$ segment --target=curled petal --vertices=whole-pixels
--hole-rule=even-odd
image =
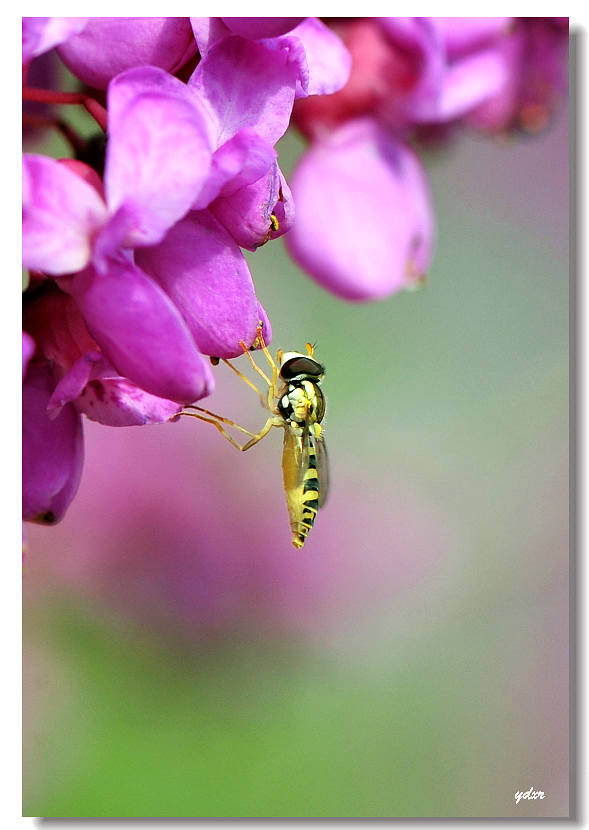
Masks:
[[[60,520],[76,493],[79,485],[83,463],[83,437],[81,417],[71,404],[66,405],[55,419],[49,419],[47,412],[47,405],[55,384],[49,364],[30,364],[23,386],[23,441],[22,464],[23,488],[23,519],[31,521],[52,524]]]
[[[210,394],[214,385],[211,369],[198,350],[178,310],[160,287],[141,270],[128,261],[111,261],[108,271],[99,275],[91,268],[75,276],[68,288],[74,297],[91,333],[118,373],[154,395],[180,402],[191,402]]]
[[[446,71],[441,88],[436,96],[419,101],[413,112],[414,121],[435,122],[446,122],[464,115],[502,90],[507,80],[508,71],[502,52],[492,49],[488,49],[457,60]]]
[[[431,259],[433,243],[433,218],[428,185],[423,171],[415,154],[397,139],[370,120],[360,120],[339,128],[328,138],[313,145],[302,158],[291,180],[298,217],[285,240],[292,257],[321,284],[338,295],[351,300],[375,299],[384,296],[411,284],[422,277]]]
[[[191,17],[190,21],[201,58],[204,58],[214,45],[224,39],[231,36],[232,33],[219,17]]]
[[[113,124],[110,135],[105,172],[105,186],[108,206],[114,214],[123,205],[127,222],[124,243],[130,247],[153,244],[161,240],[169,227],[186,213],[198,195],[208,175],[211,155],[205,130],[199,113],[187,100],[160,93],[145,93],[130,101]]]
[[[295,207],[290,188],[280,168],[278,168],[279,180],[279,187],[278,200],[274,207],[274,214],[278,228],[274,224],[269,239],[274,239],[281,235],[290,231],[295,219]]]
[[[91,419],[110,426],[127,426],[166,422],[181,410],[181,404],[149,394],[118,374],[100,352],[90,352],[80,357],[77,361],[57,385],[48,404],[49,411],[60,409],[69,402],[73,402],[77,410],[85,414]]]
[[[288,39],[297,38],[302,44],[305,67],[301,69],[296,97],[303,97],[307,95],[322,95],[334,93],[344,87],[350,75],[351,65],[351,56],[341,39],[329,28],[315,17],[308,17],[289,33]],[[280,42],[287,42],[286,37]]]
[[[221,19],[233,34],[250,39],[274,38],[283,35],[297,27],[305,18],[301,17],[295,18],[260,18],[252,17],[242,18],[222,17]]]
[[[273,147],[250,128],[244,128],[222,145],[213,155],[210,173],[205,184],[193,206],[195,210],[205,209],[218,195],[227,196],[262,177],[271,167],[276,158],[277,154]]]
[[[96,379],[89,382],[75,403],[77,409],[91,419],[109,426],[128,426],[143,425],[167,422],[181,411],[182,406],[176,402],[150,394],[125,378],[101,380]]]
[[[93,237],[104,223],[107,216],[106,206],[94,188],[66,167],[53,159],[36,155],[24,155],[23,163],[23,267],[53,275],[65,274],[81,270],[90,260]]]
[[[110,80],[123,71],[136,66],[153,65],[174,74],[190,58],[196,53],[196,45],[188,18],[174,17],[116,18],[91,18],[82,32],[61,46],[58,51],[66,66],[83,82],[98,89],[106,89]]]
[[[270,144],[274,145],[287,129],[293,104],[297,73],[289,58],[288,49],[270,49],[260,43],[236,37],[230,37],[217,43],[200,62],[189,81],[189,86],[195,90],[207,104],[217,123],[215,146],[220,146],[246,127],[252,128]]]
[[[104,376],[106,367],[110,367],[111,375],[116,377],[117,373],[99,351],[90,351],[78,358],[59,381],[49,400],[47,407],[50,416],[56,415],[65,404],[75,401],[82,393],[86,385],[92,380]]]
[[[259,318],[254,287],[246,261],[238,246],[218,221],[208,211],[194,212],[174,226],[160,245],[135,252],[137,263],[165,290],[182,315],[200,351],[211,356],[230,358],[242,354],[240,340],[250,345],[254,339]]]
[[[275,162],[266,175],[226,197],[219,198],[211,204],[210,210],[229,232],[238,245],[252,251],[272,238],[282,235],[289,229],[291,222],[290,212],[285,210],[285,190],[290,195],[283,177],[279,170],[278,166]],[[293,202],[289,199],[289,207]]]
[[[88,18],[54,17],[43,18],[26,17],[22,18],[22,62],[26,63],[35,57],[48,51],[55,46],[65,41],[82,30],[86,25]]]
[[[498,33],[505,30],[509,18],[478,18],[383,18],[380,23],[393,46],[406,52],[415,63],[415,82],[398,101],[383,102],[382,109],[387,123],[394,125],[400,121],[415,123],[443,123],[461,117],[499,91],[505,82],[507,71],[503,55],[498,47]]]
[[[398,128],[419,119],[426,120],[441,109],[439,104],[447,68],[447,59],[442,34],[431,18],[384,18],[379,21],[388,39],[393,54],[399,54],[403,56],[397,84],[396,94],[380,100],[379,105],[385,123]]]

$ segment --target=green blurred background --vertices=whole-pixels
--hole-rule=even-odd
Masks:
[[[241,457],[208,426],[188,418],[177,424],[118,430],[85,421],[86,461],[81,489],[64,521],[53,529],[27,525],[24,576],[24,815],[52,816],[317,817],[567,816],[569,807],[568,562],[568,128],[564,110],[553,127],[540,136],[505,142],[467,135],[426,158],[439,223],[437,250],[426,287],[373,304],[350,305],[327,294],[292,265],[279,240],[248,256],[258,293],[272,320],[275,348],[300,349],[311,339],[326,366],[327,434],[333,480],[330,498],[302,552],[292,549],[281,483],[279,434]],[[220,365],[216,392],[206,405],[253,428],[264,422],[255,395]],[[280,145],[280,161],[287,174],[304,144],[291,135]],[[514,802],[514,793],[532,788],[546,792],[545,800]]]

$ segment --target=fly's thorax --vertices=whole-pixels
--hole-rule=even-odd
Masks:
[[[305,379],[295,380],[283,384],[278,393],[278,409],[283,419],[294,427],[299,424],[320,423],[325,413],[325,400],[321,389],[316,381],[306,378]]]

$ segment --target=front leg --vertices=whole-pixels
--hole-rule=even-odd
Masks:
[[[260,441],[270,430],[274,426],[283,426],[283,420],[278,416],[271,416],[259,433],[253,433],[250,431],[229,419],[225,418],[200,407],[194,406],[187,407],[196,411],[188,411],[184,410],[179,414],[196,418],[204,422],[209,423],[214,426],[233,447],[240,451],[246,451]],[[246,444],[240,445],[227,431],[222,425],[222,423],[226,424],[252,437]]]

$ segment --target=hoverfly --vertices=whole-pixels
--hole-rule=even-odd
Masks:
[[[222,361],[257,393],[271,414],[259,433],[253,433],[230,420],[201,407],[190,405],[179,414],[191,416],[212,424],[237,450],[246,451],[267,435],[273,427],[281,427],[284,431],[282,463],[283,481],[292,534],[292,544],[297,548],[302,548],[312,527],[319,508],[325,504],[328,488],[328,469],[326,448],[321,423],[325,414],[325,400],[320,384],[326,370],[314,357],[314,350],[310,342],[306,344],[306,353],[278,351],[275,362],[264,342],[261,323],[257,329],[257,338],[252,348],[259,347],[263,352],[272,371],[272,379],[260,368],[243,342],[240,344],[254,369],[268,385],[267,395],[263,394],[252,382],[227,360]],[[242,446],[228,433],[223,424],[230,426],[251,437]]]

